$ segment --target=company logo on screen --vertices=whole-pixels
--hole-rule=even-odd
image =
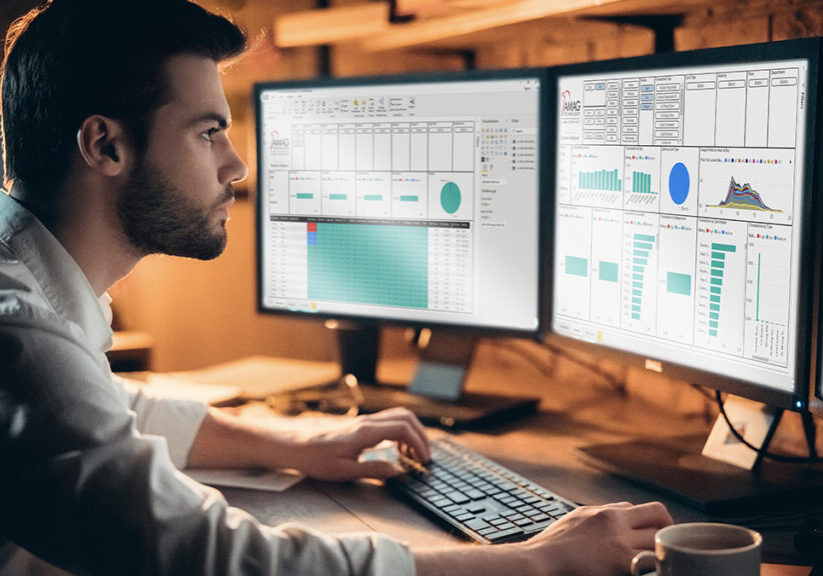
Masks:
[[[270,135],[271,135],[270,150],[273,152],[279,152],[288,151],[289,145],[289,138],[281,137],[281,136],[278,130],[273,130]]]
[[[565,90],[561,93],[562,97],[561,116],[565,117],[568,116],[580,116],[582,105],[581,99],[572,99],[572,95],[570,90]]]

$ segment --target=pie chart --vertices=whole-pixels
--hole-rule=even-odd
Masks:
[[[447,214],[454,214],[460,208],[461,202],[461,191],[456,183],[449,181],[442,186],[440,194],[440,202],[443,209]]]
[[[677,162],[672,167],[669,174],[668,184],[669,194],[673,202],[677,205],[682,205],[688,198],[690,187],[690,178],[689,171],[683,162]]]

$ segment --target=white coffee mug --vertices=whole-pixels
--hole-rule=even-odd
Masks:
[[[631,570],[632,576],[639,576],[643,570],[655,568],[658,576],[760,576],[762,536],[758,532],[735,525],[715,523],[684,523],[670,526],[659,530],[655,536],[655,552],[645,551],[638,554],[632,559]]]

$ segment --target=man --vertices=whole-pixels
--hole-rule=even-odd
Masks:
[[[187,465],[291,467],[319,479],[383,478],[396,472],[389,463],[357,461],[362,450],[388,438],[423,462],[429,458],[424,429],[406,410],[392,410],[358,419],[336,431],[293,437],[220,414],[197,404],[152,399],[112,378],[104,354],[111,340],[106,290],[147,254],[161,253],[205,259],[219,256],[226,243],[225,225],[233,199],[232,183],[246,177],[246,167],[228,140],[230,116],[216,64],[244,49],[243,34],[229,22],[185,0],[53,0],[11,28],[2,78],[2,118],[8,195],[0,194],[0,536],[8,541],[0,551],[7,573],[20,573],[18,547],[68,571],[89,574],[452,574],[625,574],[634,552],[651,547],[654,531],[672,521],[661,504],[583,508],[524,544],[413,551],[388,537],[372,534],[328,536],[298,525],[264,527],[242,511],[228,507],[219,494],[188,479],[176,469]]]

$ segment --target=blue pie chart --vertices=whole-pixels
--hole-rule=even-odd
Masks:
[[[690,176],[687,167],[682,162],[678,162],[672,166],[669,175],[668,186],[669,190],[669,194],[673,202],[677,205],[682,205],[688,197],[690,186]]]

